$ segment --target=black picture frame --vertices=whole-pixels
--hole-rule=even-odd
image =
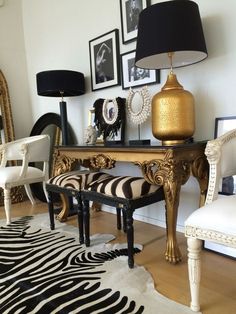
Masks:
[[[120,10],[121,22],[122,36],[122,40],[123,44],[126,44],[135,40],[137,37],[138,20],[140,12],[148,6],[150,5],[151,1],[149,0],[120,0]],[[134,5],[134,7],[131,6]]]
[[[135,66],[135,50],[133,50],[126,53],[122,54],[121,55],[121,61],[122,83],[122,89],[127,89],[131,87],[135,87],[152,84],[159,83],[160,83],[160,70],[156,70],[142,69]]]
[[[120,85],[120,73],[119,50],[119,32],[117,28],[113,30],[93,39],[89,41],[90,66],[91,74],[91,87],[92,91],[110,87],[113,86]]]
[[[124,145],[125,141],[126,116],[126,98],[117,97],[113,99],[104,99],[100,98],[95,101],[93,105],[95,115],[94,122],[99,136],[102,136],[103,140],[105,146]]]
[[[215,125],[214,134],[214,138],[218,138],[218,137],[235,128],[236,128],[236,116],[228,116],[226,117],[219,117],[215,118]],[[222,186],[220,190],[219,189],[219,194],[227,195],[231,195],[235,194],[234,183],[234,182],[236,179],[235,177],[229,176],[231,177],[227,177],[223,178],[222,182]]]
[[[226,117],[219,117],[215,118],[215,123],[214,138],[216,138],[233,129],[236,128],[236,116],[228,116]]]

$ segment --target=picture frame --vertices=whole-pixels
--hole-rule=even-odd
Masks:
[[[121,55],[121,61],[122,83],[122,89],[127,89],[131,87],[135,87],[152,84],[156,83],[160,83],[160,70],[154,70],[142,69],[135,66],[135,50],[133,50],[128,52]]]
[[[126,98],[117,97],[113,99],[104,99],[100,98],[95,101],[93,106],[95,111],[95,125],[98,131],[99,136],[101,135],[103,139],[105,145],[109,146],[116,145],[124,145],[125,138],[126,116]]]
[[[123,44],[126,44],[130,42],[135,40],[137,37],[138,21],[140,12],[148,6],[150,5],[151,1],[149,0],[120,0],[120,10],[121,22],[122,36],[122,40]]]
[[[113,30],[93,39],[89,41],[90,66],[91,76],[91,87],[92,91],[110,87],[113,86],[120,85],[120,73],[119,50],[119,33],[117,28]]]
[[[236,116],[229,116],[227,117],[219,117],[215,118],[214,138],[218,138],[218,137],[235,128],[236,128]],[[236,189],[233,187],[236,186],[236,177],[234,176],[235,177],[229,176],[231,177],[227,177],[223,178],[222,182],[222,186],[220,190],[219,189],[219,194],[227,195],[231,195],[236,193]]]
[[[236,116],[229,116],[227,117],[219,117],[215,118],[215,123],[214,138],[216,138],[233,129],[236,128]]]

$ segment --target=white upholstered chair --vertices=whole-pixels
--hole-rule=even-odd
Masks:
[[[4,204],[6,215],[7,224],[10,224],[11,220],[11,197],[10,192],[12,187],[24,185],[27,195],[33,205],[35,202],[31,192],[30,183],[43,182],[44,192],[47,198],[45,183],[48,179],[50,140],[49,135],[38,135],[17,140],[0,145],[1,162],[0,167],[0,186],[4,191]],[[32,162],[43,162],[43,169],[41,170],[28,164]],[[17,161],[17,165],[8,164],[9,161]]]
[[[205,152],[210,166],[209,181],[207,195],[205,205],[192,213],[185,222],[185,236],[187,237],[188,249],[188,265],[191,296],[191,309],[194,311],[199,311],[200,307],[199,297],[200,279],[200,254],[202,246],[204,240],[210,241],[231,247],[236,247],[236,195],[224,196],[218,194],[219,187],[222,183],[222,178],[225,177],[236,175],[236,129],[234,129],[221,136],[214,140],[208,141]]]

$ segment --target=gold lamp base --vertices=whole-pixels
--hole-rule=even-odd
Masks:
[[[154,137],[162,141],[162,145],[172,145],[179,144],[183,143],[194,134],[195,128],[195,124],[194,101],[193,95],[189,92],[183,89],[183,85],[182,87],[177,80],[176,75],[171,72],[168,76],[167,80],[161,91],[154,96],[152,102],[152,130]]]

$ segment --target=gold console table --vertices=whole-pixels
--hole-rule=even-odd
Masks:
[[[179,249],[176,237],[176,227],[181,186],[186,183],[191,174],[197,179],[200,186],[200,199],[199,204],[201,207],[204,203],[208,182],[208,163],[204,153],[206,142],[196,142],[173,146],[142,146],[138,147],[132,146],[105,146],[101,145],[91,146],[60,146],[56,147],[55,155],[57,160],[56,164],[61,165],[64,169],[67,165],[63,165],[63,160],[71,160],[80,159],[83,165],[89,167],[106,169],[114,166],[116,162],[131,162],[138,166],[142,171],[143,176],[149,183],[154,184],[162,185],[164,190],[166,205],[166,224],[167,240],[165,256],[166,260],[172,263],[177,263],[181,261],[181,253]]]

